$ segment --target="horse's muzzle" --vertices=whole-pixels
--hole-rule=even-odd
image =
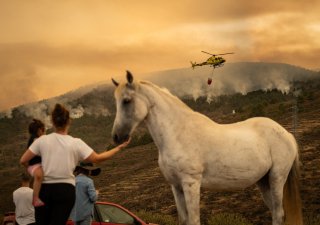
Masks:
[[[128,138],[131,136],[127,135],[120,135],[122,136],[115,134],[113,136],[113,141],[117,144],[121,144],[126,141],[130,139]]]

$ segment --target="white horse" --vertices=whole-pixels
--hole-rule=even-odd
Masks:
[[[163,175],[170,184],[174,195],[179,217],[180,224],[189,225],[200,225],[200,185],[215,190],[227,190],[242,189],[256,183],[261,191],[265,203],[272,212],[272,225],[284,225],[284,217],[287,225],[303,225],[298,184],[299,160],[297,144],[294,137],[275,121],[267,118],[252,118],[245,121],[231,124],[218,124],[205,116],[192,110],[176,97],[167,91],[149,82],[142,81],[133,83],[133,76],[127,71],[127,83],[120,84],[113,80],[116,86],[115,95],[117,110],[112,133],[115,142],[120,143],[127,140],[137,126],[144,120],[159,151],[159,158],[158,162]]]

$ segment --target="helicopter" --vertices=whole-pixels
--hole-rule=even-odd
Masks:
[[[226,61],[223,57],[220,57],[220,55],[234,54],[233,52],[220,54],[214,54],[203,51],[200,52],[202,52],[211,55],[205,62],[199,63],[194,62],[194,64],[191,60],[191,64],[193,69],[198,66],[201,66],[208,65],[214,68],[213,69],[213,70],[218,67],[222,67]],[[212,82],[212,78],[210,77],[209,77],[207,82],[209,86]],[[217,56],[219,57],[216,57]]]
[[[200,52],[202,52],[211,55],[205,62],[200,63],[192,62],[191,60],[191,64],[193,69],[198,66],[202,66],[206,65],[213,66],[211,67],[215,68],[223,66],[226,61],[223,57],[215,57],[217,56],[230,54],[234,54],[233,52],[220,54],[214,54],[203,51]]]

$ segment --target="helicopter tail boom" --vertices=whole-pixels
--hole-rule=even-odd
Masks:
[[[196,65],[197,67],[197,63],[195,61],[194,64],[191,60],[190,63],[191,63],[193,70]]]

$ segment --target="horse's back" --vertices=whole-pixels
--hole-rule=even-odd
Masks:
[[[218,189],[241,188],[254,184],[270,170],[274,166],[282,165],[286,166],[285,160],[293,161],[296,155],[296,149],[294,149],[294,140],[291,134],[287,131],[278,123],[268,118],[260,117],[256,117],[241,122],[230,124],[215,124],[214,129],[220,131],[215,133],[214,137],[206,138],[208,145],[201,153],[204,164],[203,182],[204,186],[210,186]],[[209,127],[206,131],[211,130]],[[210,137],[210,134],[205,135]]]
[[[258,143],[264,143],[265,149],[269,152],[272,162],[272,166],[271,170],[275,171],[290,168],[298,155],[298,147],[295,139],[293,135],[277,122],[269,118],[263,117],[254,117],[239,123],[239,126],[248,128],[254,131]],[[261,150],[262,148],[257,149]]]
[[[256,132],[263,140],[267,141],[269,145],[271,150],[280,148],[296,151],[297,147],[295,139],[293,135],[285,129],[285,128],[275,121],[269,118],[263,117],[256,117],[243,121],[241,125],[246,127],[248,126]]]

